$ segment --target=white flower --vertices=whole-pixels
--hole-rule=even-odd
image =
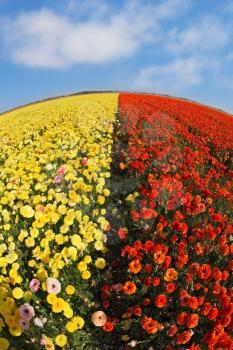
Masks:
[[[47,321],[47,319],[46,318],[42,318],[36,317],[34,320],[34,324],[39,327],[43,327],[44,325]]]
[[[43,327],[43,323],[41,319],[37,317],[34,319],[34,324],[39,327]]]
[[[46,284],[47,292],[51,294],[58,294],[61,290],[61,284],[57,279],[53,278],[48,278],[46,282]]]
[[[129,343],[128,344],[131,348],[132,346],[132,348],[137,346],[137,341],[135,340],[133,340]]]
[[[50,162],[49,164],[47,164],[46,168],[48,169],[46,170],[50,170],[49,171],[53,169],[53,166]]]

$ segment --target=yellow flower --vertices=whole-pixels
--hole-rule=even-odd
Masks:
[[[56,346],[57,345],[60,347],[64,347],[67,343],[67,337],[63,334],[59,334],[55,339]]]
[[[104,258],[97,258],[95,262],[95,266],[100,269],[104,269],[106,265],[106,262]]]
[[[64,300],[61,298],[57,298],[57,299],[52,305],[52,311],[55,313],[59,313],[63,311],[64,304]]]
[[[35,241],[33,237],[30,237],[26,238],[25,242],[25,246],[29,248],[30,247],[36,246],[35,245]]]
[[[65,290],[68,295],[73,295],[75,293],[75,289],[74,286],[70,285],[68,285]]]
[[[23,217],[27,218],[31,218],[33,217],[35,212],[34,211],[31,206],[27,205],[23,206],[20,209],[20,213]]]
[[[105,200],[105,197],[100,195],[100,197],[99,195],[97,201],[100,205],[104,204]]]
[[[73,311],[70,307],[68,303],[67,302],[68,306],[64,306],[63,311],[64,316],[69,319],[70,318],[74,317],[73,316]]]
[[[102,242],[100,241],[96,241],[94,245],[95,249],[98,250],[98,251],[103,249],[103,247],[104,247]]]
[[[15,299],[21,299],[24,295],[24,293],[22,289],[18,287],[17,287],[13,289],[12,294]]]
[[[47,302],[52,305],[56,303],[57,299],[57,298],[56,294],[48,294],[47,297]]]
[[[40,281],[44,281],[48,278],[48,274],[46,270],[42,269],[39,269],[37,272],[36,276]]]
[[[71,321],[67,323],[65,327],[68,332],[71,333],[75,332],[78,328],[77,324]]]
[[[85,263],[88,264],[92,262],[92,259],[90,255],[86,255],[83,260],[84,260]]]
[[[17,337],[21,335],[22,334],[22,330],[20,326],[18,326],[20,325],[15,323],[9,327],[9,331],[12,336]]]
[[[1,337],[0,340],[0,349],[3,350],[7,350],[8,349],[10,345],[9,341],[5,338]]]
[[[78,247],[82,241],[80,236],[76,234],[72,236],[71,237],[71,242],[73,246]]]
[[[84,319],[82,317],[78,316],[77,316],[72,319],[75,324],[77,325],[78,329],[82,329],[85,323]]]
[[[91,275],[90,271],[87,270],[82,273],[82,278],[86,280],[90,278],[91,276]]]
[[[87,264],[83,261],[82,261],[78,263],[77,268],[80,272],[82,272],[86,270],[87,270]]]
[[[104,189],[103,192],[104,196],[106,196],[106,197],[110,195],[110,191],[108,189]]]
[[[45,345],[45,349],[48,350],[54,350],[55,348],[55,347],[51,338],[47,337],[45,337],[45,341],[46,341]]]

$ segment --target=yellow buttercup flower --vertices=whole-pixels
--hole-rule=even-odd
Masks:
[[[6,338],[0,337],[0,348],[1,350],[5,350],[9,349],[10,344],[8,340]]]
[[[104,269],[106,265],[106,262],[104,258],[98,258],[97,260],[96,258],[95,265],[96,267],[100,269]]]
[[[61,298],[57,298],[55,302],[52,305],[52,311],[55,313],[59,313],[63,311],[64,305],[64,300]]]
[[[64,347],[67,343],[67,337],[63,334],[58,334],[60,335],[56,336],[55,341],[56,345],[60,347]]]
[[[65,290],[68,295],[73,295],[75,292],[75,287],[72,285],[68,285]]]
[[[77,325],[78,329],[82,329],[85,323],[85,322],[83,318],[79,316],[77,316],[73,318],[73,322]]]
[[[90,271],[87,270],[82,273],[82,278],[86,280],[90,278],[91,276],[91,275]]]
[[[92,261],[92,259],[90,255],[86,255],[83,259],[83,261],[87,264],[91,263]]]
[[[52,305],[56,303],[57,299],[57,298],[56,294],[48,294],[47,297],[47,302]]]
[[[86,270],[87,268],[87,264],[83,261],[82,261],[78,263],[77,268],[80,272],[82,272]]]
[[[33,217],[35,212],[34,211],[31,206],[27,205],[23,206],[20,209],[20,213],[23,217],[27,218],[31,218]]]
[[[13,289],[12,294],[15,299],[21,299],[24,295],[24,293],[22,289],[18,287],[17,287]]]
[[[78,328],[78,325],[75,323],[71,321],[67,323],[65,327],[68,332],[71,333],[75,332]]]

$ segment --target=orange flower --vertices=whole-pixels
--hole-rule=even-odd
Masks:
[[[204,264],[200,266],[198,274],[201,279],[206,280],[211,276],[211,266],[208,264]]]
[[[184,326],[186,324],[188,316],[188,314],[184,311],[185,312],[181,312],[177,317],[177,322],[179,325],[183,325]]]
[[[169,294],[173,293],[175,289],[175,284],[173,283],[168,283],[166,286],[166,292]]]
[[[177,330],[177,326],[176,325],[172,325],[169,330],[168,332],[168,336],[171,337],[172,337],[176,334]]]
[[[199,318],[198,314],[190,314],[188,317],[187,322],[186,324],[188,328],[194,328],[198,325],[199,319]]]
[[[135,293],[136,291],[136,286],[134,282],[129,281],[124,284],[123,289],[124,293],[130,295]]]
[[[140,215],[141,213],[141,217],[145,220],[150,219],[154,216],[155,211],[154,213],[154,210],[149,208],[143,207],[141,210]]]
[[[192,296],[192,298],[191,296],[188,300],[188,304],[191,309],[197,309],[199,307],[199,303],[197,297]]]
[[[132,261],[129,265],[130,272],[134,273],[135,274],[136,274],[141,270],[142,266],[139,260],[137,259],[136,259]]]
[[[177,339],[176,344],[184,344],[188,343],[191,338],[193,334],[193,331],[185,331],[179,334],[177,334]]]
[[[214,202],[213,201],[211,197],[207,197],[206,199],[206,203],[210,205]]]
[[[173,268],[170,268],[165,272],[164,276],[164,280],[167,282],[171,282],[175,280],[177,280],[178,276],[178,272]]]
[[[162,308],[166,306],[167,304],[167,299],[166,295],[162,294],[159,295],[158,294],[155,298],[155,302],[154,300],[155,306],[156,306],[160,308]]]
[[[145,329],[147,333],[156,333],[158,331],[159,323],[155,320],[154,320],[151,318],[149,318],[145,316],[142,320],[141,323],[141,324],[143,328],[144,329]]]
[[[122,171],[123,170],[126,168],[126,165],[122,162],[119,163],[119,167]]]
[[[194,344],[194,343],[186,350],[201,350],[200,346],[198,344]]]
[[[125,227],[120,228],[118,230],[118,234],[119,238],[123,240],[127,237],[128,231],[129,230]]]
[[[157,264],[161,264],[163,263],[165,259],[165,254],[161,251],[157,251],[159,252],[154,253],[154,262]]]

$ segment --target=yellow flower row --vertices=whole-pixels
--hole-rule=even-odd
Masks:
[[[105,217],[106,211],[103,206],[110,193],[107,184],[110,173],[113,125],[117,108],[117,94],[108,93],[77,96],[53,100],[29,106],[3,115],[0,119],[0,246],[0,330],[7,328],[12,337],[22,335],[29,327],[32,331],[41,321],[43,315],[47,317],[42,334],[50,334],[50,322],[59,313],[64,322],[63,328],[69,333],[77,331],[84,326],[85,320],[77,314],[76,301],[78,297],[77,289],[80,283],[90,283],[94,269],[104,269],[106,263],[103,255],[105,251],[106,231],[109,224]],[[65,347],[68,342],[67,335],[62,333],[53,338],[46,337],[42,340],[46,348],[53,349],[55,345]],[[10,340],[5,337],[0,337],[0,348],[4,350],[10,348]],[[49,293],[48,278],[54,278],[56,293]],[[31,312],[31,319],[23,318],[24,312]]]

